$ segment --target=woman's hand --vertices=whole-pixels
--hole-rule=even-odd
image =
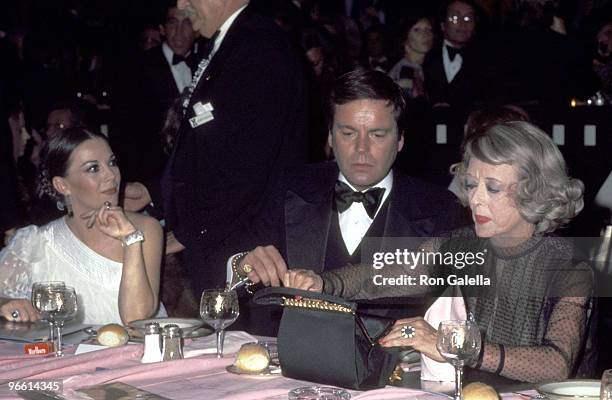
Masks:
[[[34,308],[30,300],[26,299],[12,299],[5,303],[0,307],[0,315],[10,321],[19,322],[23,322],[36,321],[40,319],[41,315]]]
[[[317,274],[310,270],[305,270],[296,269],[292,270],[288,270],[284,275],[282,280],[285,287],[296,288],[296,289],[307,290],[317,292],[322,292],[323,286],[323,280],[320,275]]]
[[[411,347],[430,358],[436,361],[445,362],[444,358],[440,354],[436,348],[437,332],[431,325],[421,317],[403,319],[396,321],[391,330],[385,337],[378,341],[384,347]],[[413,334],[408,334],[412,331],[409,327],[413,327]],[[404,328],[405,335],[401,335]]]
[[[136,228],[126,215],[121,207],[116,206],[112,206],[109,202],[105,202],[105,205],[98,209],[92,210],[81,215],[81,218],[87,219],[87,227],[90,228],[95,227],[105,234],[116,239],[120,240],[127,235],[134,232]]]

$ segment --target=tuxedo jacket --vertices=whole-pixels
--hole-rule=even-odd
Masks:
[[[344,240],[328,237],[335,231],[330,228],[339,215],[334,208],[335,183],[338,179],[339,171],[336,163],[330,162],[294,168],[287,171],[283,179],[271,196],[264,212],[256,220],[247,239],[227,251],[227,255],[259,246],[274,245],[281,252],[289,268],[310,269],[318,273],[345,265],[325,265],[331,243]],[[462,225],[463,213],[456,197],[447,190],[421,181],[394,171],[392,190],[372,224],[378,223],[377,218],[385,218],[382,242],[374,244],[382,251],[395,251],[398,243],[392,240],[385,244],[385,238],[408,238],[436,236]],[[261,306],[251,303],[242,302],[240,327],[259,335],[275,335],[282,311],[279,307]],[[422,299],[394,299],[390,298],[360,302],[360,307],[365,307],[366,312],[398,317],[420,316],[424,312]],[[386,207],[386,213],[381,212]]]
[[[157,116],[160,110],[162,114],[171,106],[173,102],[180,94],[172,73],[171,68],[163,53],[161,44],[160,45],[148,50],[143,54],[142,64],[143,84],[143,90],[146,90],[151,97],[148,100],[155,103]]]
[[[336,163],[330,162],[296,168],[287,172],[284,179],[266,208],[266,212],[257,219],[253,232],[250,246],[259,245],[274,244],[284,256],[289,268],[307,268],[317,272],[342,266],[325,266],[326,247],[333,218],[339,218],[334,206],[334,187],[340,173]],[[446,189],[433,185],[394,171],[392,190],[386,200],[388,207],[384,224],[383,237],[430,237],[438,235],[463,225],[464,219],[461,207],[456,197]]]
[[[162,182],[164,209],[167,225],[189,252],[197,252],[206,257],[225,243],[249,223],[263,204],[264,195],[276,184],[285,166],[302,161],[305,153],[304,126],[305,100],[301,64],[285,34],[270,20],[252,13],[248,6],[234,21],[195,89],[180,127],[176,144],[166,168]],[[194,105],[209,103],[212,108],[213,119],[193,128],[188,121],[195,115]],[[225,281],[225,264],[216,262],[206,267],[219,284]],[[193,272],[195,267],[187,265],[187,269]]]
[[[488,72],[483,63],[478,61],[479,56],[477,50],[473,47],[466,47],[462,55],[463,60],[461,68],[450,83],[447,80],[443,62],[442,45],[438,45],[429,52],[424,60],[423,67],[426,91],[431,104],[442,103],[447,103],[451,106],[468,108],[475,103],[482,101],[488,96],[487,89]]]
[[[158,181],[167,159],[163,149],[162,140],[160,133],[163,124],[166,111],[180,95],[172,74],[170,66],[162,51],[162,46],[160,45],[146,51],[124,72],[131,77],[129,84],[125,83],[114,98],[113,110],[116,118],[112,140],[121,161],[122,173],[125,179],[146,182],[150,186],[149,180],[154,179]]]

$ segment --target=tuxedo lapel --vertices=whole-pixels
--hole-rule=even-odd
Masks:
[[[331,205],[333,191],[312,201],[307,200],[294,192],[289,190],[285,203],[285,228],[288,264],[288,268],[307,268],[317,272],[322,271],[325,260],[326,248],[333,213]]]
[[[160,89],[159,95],[163,95],[167,98],[177,98],[180,94],[172,73],[170,64],[167,62],[160,45],[158,53],[157,51],[156,61],[152,68],[156,69],[151,73],[151,77],[155,77],[154,82],[155,81]]]

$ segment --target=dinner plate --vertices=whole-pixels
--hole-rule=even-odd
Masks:
[[[240,369],[235,365],[233,364],[226,367],[227,371],[234,374],[254,376],[261,376],[259,377],[279,375],[281,372],[281,368],[276,365],[270,365],[263,370],[257,372],[245,371]]]
[[[576,400],[581,399],[586,400],[599,399],[600,393],[600,388],[601,384],[599,380],[569,380],[544,384],[540,385],[536,389],[539,393],[556,400]]]
[[[167,325],[172,324],[178,325],[183,331],[183,337],[187,338],[194,337],[198,337],[210,335],[214,331],[208,327],[202,327],[203,321],[199,319],[183,318],[152,318],[150,319],[137,320],[130,323],[129,326],[137,330],[141,333],[144,333],[145,325],[149,323],[159,323],[160,327],[162,328]]]

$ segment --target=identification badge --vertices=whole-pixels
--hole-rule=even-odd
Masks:
[[[198,116],[203,115],[208,112],[209,113],[213,111],[214,109],[211,103],[207,101],[206,105],[201,102],[198,102],[193,105],[194,114],[195,112],[196,116]]]
[[[209,111],[205,111],[205,112],[199,115],[197,115],[189,119],[189,122],[192,128],[195,128],[200,126],[214,119],[213,113]]]

